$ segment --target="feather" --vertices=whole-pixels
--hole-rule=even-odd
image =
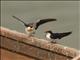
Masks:
[[[12,16],[12,17],[21,22],[26,26],[28,26],[28,24],[27,24],[17,17],[16,16]]]
[[[51,37],[51,38],[56,39],[60,39],[71,34],[73,32],[66,32],[62,33],[53,33]]]
[[[49,18],[47,19],[42,19],[38,21],[37,20],[36,27],[35,29],[36,29],[41,25],[47,22],[56,21],[56,19]]]

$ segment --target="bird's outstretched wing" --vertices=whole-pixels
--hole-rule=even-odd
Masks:
[[[27,24],[17,17],[16,16],[12,16],[12,17],[21,22],[26,26],[28,26],[28,24]]]
[[[50,18],[46,19],[42,19],[38,21],[37,20],[36,29],[41,25],[47,22],[56,21],[56,19]]]

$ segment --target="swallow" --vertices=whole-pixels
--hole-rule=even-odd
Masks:
[[[14,18],[19,21],[23,23],[26,28],[25,27],[26,34],[27,32],[29,36],[30,35],[35,34],[35,32],[38,28],[39,26],[45,23],[53,21],[56,21],[56,19],[50,18],[37,20],[36,22],[26,23],[17,17],[15,16],[11,16]]]
[[[52,43],[56,43],[55,39],[62,39],[62,38],[67,36],[71,34],[73,32],[68,32],[58,33],[54,33],[50,30],[46,31],[45,30],[46,36],[46,38],[52,41],[50,42]]]

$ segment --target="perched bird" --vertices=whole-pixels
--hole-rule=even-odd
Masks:
[[[28,23],[23,22],[22,20],[15,16],[11,16],[14,18],[23,23],[26,28],[25,27],[25,31],[29,34],[27,35],[31,35],[34,34],[36,30],[37,30],[39,26],[47,22],[56,21],[56,19],[51,18],[38,20],[36,22]]]
[[[56,42],[55,39],[60,39],[67,36],[71,34],[73,32],[69,32],[57,33],[53,33],[53,32],[49,30],[45,32],[46,34],[46,38],[50,40],[51,40],[52,43]]]

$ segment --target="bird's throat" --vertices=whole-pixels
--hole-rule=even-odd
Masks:
[[[51,35],[52,34],[48,33],[46,34],[46,38],[51,39],[50,37]]]
[[[29,32],[33,31],[33,29],[28,29]]]

